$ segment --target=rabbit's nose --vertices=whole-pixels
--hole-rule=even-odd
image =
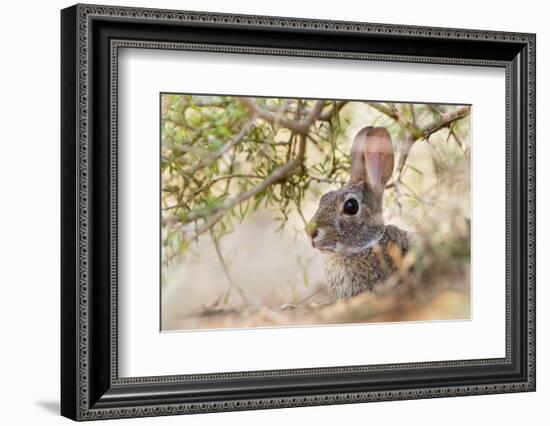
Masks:
[[[319,232],[320,231],[316,228],[314,229],[310,232],[310,236],[313,241],[317,236]]]
[[[317,223],[314,221],[310,221],[306,226],[306,232],[313,240],[318,234],[318,230]]]

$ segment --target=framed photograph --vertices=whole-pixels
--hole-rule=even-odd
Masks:
[[[535,390],[535,35],[531,34],[84,5],[77,5],[61,11],[62,89],[62,273],[61,292],[62,340],[61,413],[68,418],[84,420],[486,394]]]

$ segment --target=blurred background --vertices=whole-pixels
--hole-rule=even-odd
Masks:
[[[174,94],[162,94],[161,101],[162,238],[161,327],[163,331],[195,329],[281,326],[365,322],[470,319],[470,166],[471,144],[470,130],[471,108],[466,105],[445,105],[358,101],[255,98]],[[392,136],[395,154],[395,172],[386,187],[384,201],[384,220],[418,235],[409,254],[404,260],[402,284],[386,283],[375,291],[348,300],[331,303],[325,287],[322,255],[311,247],[304,226],[316,211],[321,194],[346,184],[349,178],[351,142],[358,131],[367,126],[386,126]]]

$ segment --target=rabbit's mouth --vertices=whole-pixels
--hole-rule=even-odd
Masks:
[[[312,240],[312,246],[316,249],[323,253],[330,253],[330,254],[338,252],[334,246],[316,246],[314,242]]]
[[[327,248],[319,249],[320,252],[325,255],[329,255],[333,256],[335,255],[339,255],[338,251],[335,248],[331,247],[329,248]]]
[[[338,251],[336,246],[332,245],[324,245],[314,238],[311,238],[311,243],[312,247],[319,251],[323,253],[329,254],[330,253],[335,253]]]
[[[322,252],[334,252],[336,248],[332,245],[323,245],[324,234],[324,230],[320,228],[314,228],[310,233],[310,240],[312,247]]]

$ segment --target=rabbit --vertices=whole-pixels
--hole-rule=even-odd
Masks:
[[[385,225],[383,218],[383,194],[385,186],[393,172],[394,158],[391,137],[386,128],[368,126],[359,131],[354,140],[351,155],[351,169],[349,183],[340,189],[328,192],[321,197],[317,211],[306,227],[312,246],[324,254],[325,274],[330,295],[333,299],[346,299],[372,290],[398,271],[398,264],[409,248],[409,237],[407,232],[393,225]]]

